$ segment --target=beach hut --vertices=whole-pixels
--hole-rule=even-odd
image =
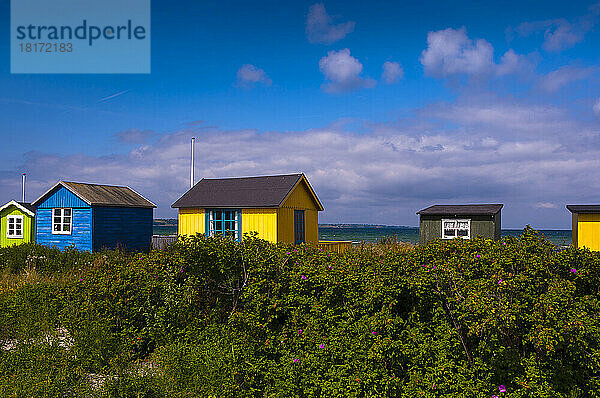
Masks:
[[[204,178],[196,184],[171,206],[178,209],[179,214],[178,235],[190,235],[199,234],[229,236],[239,241],[246,232],[258,232],[258,237],[272,242],[303,243],[318,243],[318,212],[324,209],[304,174],[289,174],[251,177],[210,179]]]
[[[572,214],[572,244],[578,248],[586,247],[591,250],[600,251],[600,205],[567,205],[566,207]]]
[[[33,242],[35,234],[35,209],[31,204],[22,202],[11,201],[0,207],[0,247],[5,247]]]
[[[470,204],[466,205],[434,205],[416,212],[420,216],[419,229],[419,243],[424,244],[435,239],[452,239],[457,237],[465,239],[469,239],[476,236],[481,236],[498,240],[501,233],[501,210],[504,204]]]
[[[36,243],[44,245],[55,246],[61,249],[72,246],[80,250],[96,252],[104,248],[110,249],[119,247],[129,250],[148,250],[151,246],[154,204],[129,187],[60,181],[52,187],[32,203],[36,209]]]

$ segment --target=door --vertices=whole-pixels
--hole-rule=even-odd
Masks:
[[[305,242],[305,210],[294,210],[294,222],[295,240],[295,244],[300,244]]]

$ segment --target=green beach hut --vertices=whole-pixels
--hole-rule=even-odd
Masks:
[[[0,208],[0,247],[5,247],[33,242],[35,234],[35,211],[33,206],[29,203],[17,202],[13,200],[1,207]]]

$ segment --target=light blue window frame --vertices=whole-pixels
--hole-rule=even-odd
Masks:
[[[211,236],[220,235],[226,237],[231,237],[237,241],[241,241],[241,232],[242,230],[241,226],[242,218],[240,209],[224,209],[215,208],[211,209],[205,209],[205,226],[206,236]]]

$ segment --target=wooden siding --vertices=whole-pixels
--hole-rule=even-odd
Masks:
[[[324,249],[322,250],[330,251],[338,253],[344,253],[352,247],[352,241],[318,241],[318,247]]]
[[[294,228],[294,210],[305,210],[305,243],[318,243],[318,207],[313,198],[305,182],[301,181],[290,194],[279,209],[277,209],[277,242],[295,243]]]
[[[34,234],[35,230],[33,217],[25,213],[15,206],[12,205],[0,212],[0,247],[6,247],[26,243],[34,242]],[[17,239],[7,238],[7,217],[11,215],[23,216],[23,238]]]
[[[52,209],[43,207],[36,209],[36,242],[41,245],[54,246],[62,250],[67,247],[74,245],[78,249],[84,251],[92,251],[92,210],[90,207],[86,208],[72,208],[72,235],[64,235],[52,234]]]
[[[103,248],[114,249],[118,247],[128,250],[135,251],[147,251],[151,248],[153,221],[153,209],[149,208],[107,207],[98,207],[94,206],[92,209],[92,223],[93,227],[92,238],[92,247],[93,251],[101,251]]]
[[[180,208],[178,218],[178,235],[194,235],[198,233],[203,235],[205,232],[205,213],[204,209],[198,208]]]
[[[579,247],[578,242],[578,214],[576,213],[572,213],[572,243],[575,247]]]
[[[287,208],[298,209],[305,209],[317,210],[318,208],[305,182],[302,179],[296,186],[292,192],[288,196],[282,204],[281,207]]]
[[[89,208],[90,206],[84,201],[75,195],[65,188],[61,186],[53,192],[47,196],[45,200],[41,202],[37,205],[37,208]]]
[[[275,243],[277,242],[278,234],[278,228],[277,209],[242,209],[241,226],[242,230],[242,234],[250,232],[257,232],[259,238]]]
[[[596,251],[600,250],[600,214],[593,214],[579,213],[577,216],[577,247],[585,247]]]
[[[441,222],[442,218],[446,219],[447,218],[451,219],[455,218],[460,219],[471,219],[471,229],[470,234],[471,238],[478,236],[482,236],[486,238],[499,239],[500,237],[500,217],[498,213],[495,217],[489,216],[462,216],[458,217],[436,216],[431,216],[423,215],[420,217],[419,230],[419,244],[424,244],[432,240],[441,238],[441,230],[442,226]]]
[[[294,209],[290,208],[279,208],[277,211],[277,216],[278,220],[277,225],[277,238],[278,242],[295,243],[294,228]],[[318,214],[317,210],[305,210],[305,243],[318,243]]]

